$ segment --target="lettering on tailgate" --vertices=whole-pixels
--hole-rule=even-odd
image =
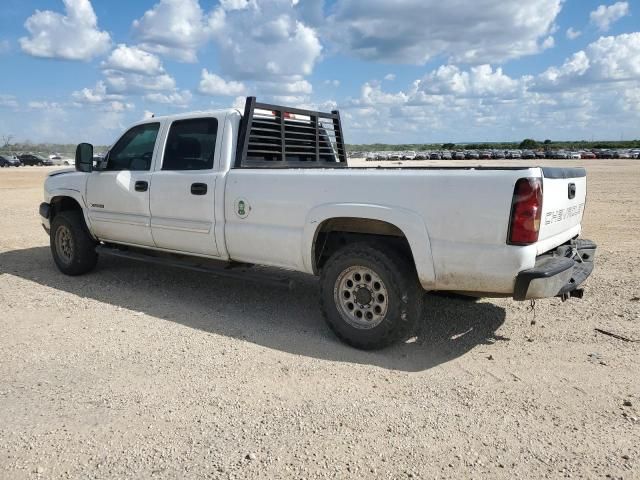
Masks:
[[[544,223],[545,225],[549,225],[555,223],[560,222],[565,220],[582,214],[584,207],[584,202],[570,207],[558,209],[558,210],[548,212],[545,214]]]

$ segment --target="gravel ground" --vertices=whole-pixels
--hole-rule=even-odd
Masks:
[[[414,341],[377,352],[359,352],[338,342],[323,323],[317,307],[316,280],[297,274],[294,290],[103,257],[94,273],[76,278],[65,277],[55,269],[37,213],[46,168],[1,169],[0,173],[0,478],[510,478],[640,478],[640,343],[627,342],[595,332],[599,328],[640,340],[640,195],[640,163],[632,161],[588,161],[590,185],[583,234],[599,243],[596,270],[588,282],[585,298],[562,303],[557,299],[538,301],[535,307],[505,299],[472,301],[428,295],[428,310]]]

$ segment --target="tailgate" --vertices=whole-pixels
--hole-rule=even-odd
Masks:
[[[543,204],[538,242],[538,254],[542,253],[558,246],[580,233],[582,219],[584,210],[586,195],[586,172],[584,168],[569,168],[545,167],[541,170],[543,174]]]

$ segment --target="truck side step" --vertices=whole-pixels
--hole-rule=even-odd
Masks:
[[[182,268],[210,274],[214,276],[254,281],[275,286],[293,289],[295,281],[282,275],[272,274],[254,270],[260,268],[250,264],[237,264],[197,257],[193,257],[170,254],[150,250],[148,254],[142,249],[136,249],[113,247],[106,245],[98,245],[95,251],[100,255],[106,255],[136,260],[159,265]]]

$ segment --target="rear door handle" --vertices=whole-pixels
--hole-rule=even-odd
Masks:
[[[135,191],[140,192],[144,192],[148,190],[148,182],[146,181],[136,181],[135,184]]]
[[[568,198],[571,199],[575,198],[576,192],[576,186],[574,183],[570,183],[568,186]]]
[[[193,183],[191,186],[191,194],[196,195],[204,195],[207,193],[208,189],[207,184],[203,183]]]

